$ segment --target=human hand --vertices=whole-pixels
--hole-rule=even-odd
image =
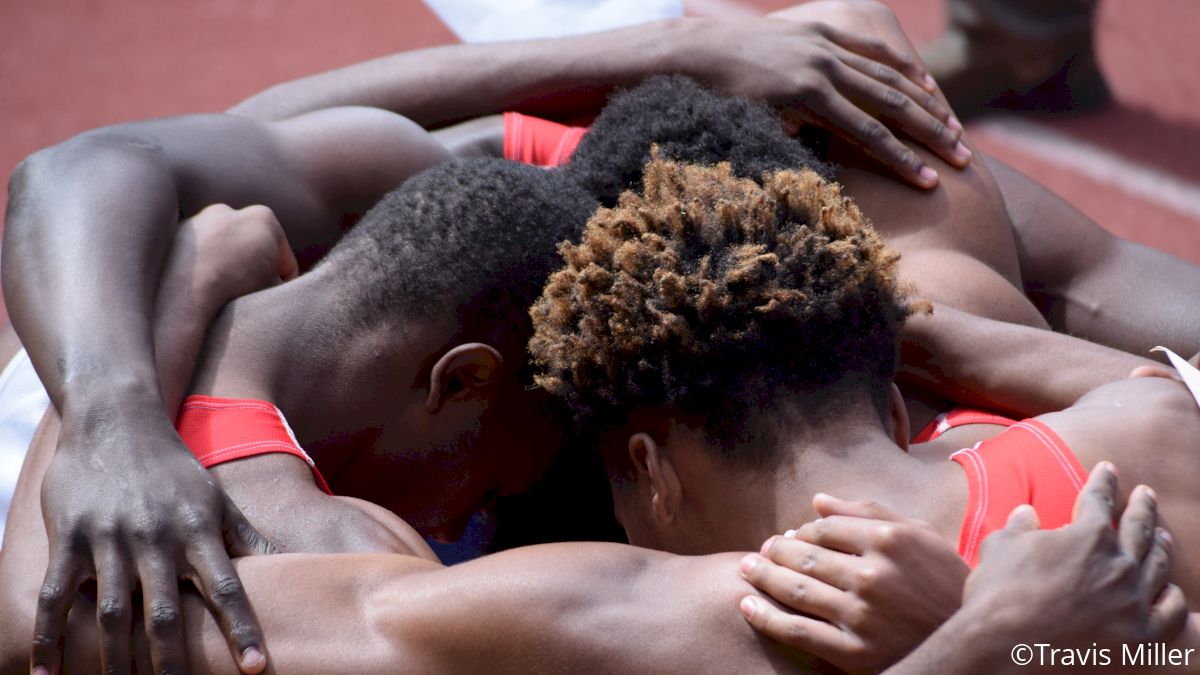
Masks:
[[[229,556],[268,552],[268,546],[185,447],[165,417],[157,424],[117,408],[65,416],[56,454],[42,483],[42,505],[49,542],[49,564],[37,604],[31,660],[33,673],[55,673],[60,670],[65,623],[79,587],[92,578],[97,582],[97,617],[102,671],[116,673],[130,673],[134,593],[140,589],[145,627],[155,673],[187,672],[187,653],[182,633],[179,582],[182,578],[194,584],[216,618],[240,669],[245,673],[261,673],[266,664],[262,633]]]
[[[764,544],[761,554],[751,554],[743,561],[742,570],[748,581],[782,605],[784,609],[748,596],[741,607],[751,625],[769,638],[817,656],[849,672],[874,672],[902,658],[959,608],[968,568],[956,552],[927,522],[903,517],[874,502],[849,502],[818,493],[812,502],[822,517],[784,536],[773,537]]]
[[[937,173],[895,136],[901,133],[924,145],[953,166],[962,167],[969,163],[972,153],[961,143],[962,125],[936,94],[937,88],[918,58],[865,31],[852,31],[828,22],[799,18],[770,18],[710,25],[709,30],[721,33],[703,39],[717,50],[696,75],[729,92],[767,101],[778,107],[789,125],[811,124],[824,128],[856,147],[914,185],[928,189],[937,185]],[[727,49],[730,44],[740,45],[737,50]]]
[[[1059,647],[1127,644],[1169,641],[1184,628],[1188,609],[1181,589],[1169,582],[1171,536],[1159,525],[1154,491],[1142,485],[1133,490],[1116,529],[1117,478],[1111,464],[1102,462],[1093,469],[1087,483],[1077,499],[1075,517],[1071,525],[1052,531],[1038,530],[1038,518],[1031,506],[1015,508],[1005,528],[990,535],[981,548],[980,566],[970,574],[965,587],[963,609],[989,618],[996,634],[1005,636],[1008,646],[1020,643],[1049,643]]]
[[[282,228],[271,209],[258,205],[235,209],[223,204],[213,204],[181,223],[164,275],[177,275],[218,306],[240,296],[295,278],[298,273],[298,265]],[[164,287],[175,280],[164,278]]]

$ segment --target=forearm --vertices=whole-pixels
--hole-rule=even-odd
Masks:
[[[634,83],[650,74],[664,72],[694,72],[703,67],[697,47],[707,20],[689,18],[665,20],[615,30],[566,38],[475,44],[458,44],[400,53],[277,85],[231,108],[229,112],[259,119],[281,119],[333,106],[358,105],[376,107],[400,113],[429,128],[472,117],[518,109],[532,113],[567,115],[600,108],[605,94],[614,87]]]
[[[991,675],[999,675],[1022,670],[1013,661],[1012,651],[1019,639],[1005,640],[1003,633],[997,630],[995,618],[968,608],[962,608],[912,652],[902,660],[885,671],[886,675],[922,675],[933,672],[977,673]]]
[[[1041,306],[1053,328],[1140,355],[1156,345],[1163,345],[1187,356],[1200,349],[1200,314],[1179,309],[1189,306],[1200,293],[1200,267],[1162,252],[1118,238],[1060,197],[1002,162],[987,158],[1002,191],[1014,230],[1026,291]]]
[[[123,146],[96,139],[85,138],[41,152],[25,162],[12,177],[3,251],[3,289],[13,323],[55,405],[65,416],[84,415],[118,397],[152,409],[161,407],[152,346],[151,315],[160,272],[179,215],[176,189],[156,148],[147,145]]]
[[[1127,377],[1134,368],[1143,365],[1157,365],[1154,361],[1066,335],[1036,328],[982,318],[940,305],[931,316],[918,315],[908,321],[902,339],[900,380],[923,386],[959,403],[1027,416],[1065,409],[1093,388]]]

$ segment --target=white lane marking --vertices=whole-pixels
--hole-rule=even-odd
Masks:
[[[1010,116],[998,116],[971,123],[969,131],[973,136],[985,135],[1011,148],[1046,162],[1075,172],[1135,196],[1164,205],[1183,214],[1200,219],[1200,185],[1161,170],[1134,162],[1104,148],[1075,139],[1037,123]]]

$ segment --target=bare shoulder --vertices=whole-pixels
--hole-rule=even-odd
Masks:
[[[1142,461],[1148,453],[1178,453],[1194,459],[1200,459],[1196,454],[1200,440],[1200,408],[1185,385],[1175,380],[1157,377],[1136,377],[1110,383],[1092,390],[1071,407],[1060,412],[1044,415],[1039,418],[1071,445],[1082,460],[1090,458],[1093,462],[1108,459],[1121,465],[1121,460]]]

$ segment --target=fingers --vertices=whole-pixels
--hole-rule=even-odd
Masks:
[[[920,60],[896,48],[879,38],[868,34],[851,32],[823,23],[820,29],[825,37],[840,47],[861,56],[886,65],[901,73],[910,81],[930,93],[936,91],[936,84]]]
[[[878,503],[870,500],[861,500],[849,501],[840,499],[824,493],[817,493],[813,498],[813,505],[818,514],[823,517],[838,515],[897,522],[907,521],[905,517]]]
[[[195,553],[189,552],[189,562],[194,572],[193,581],[202,593],[205,601],[226,638],[231,652],[241,671],[249,675],[255,675],[263,671],[266,666],[261,630],[254,615],[248,598],[226,551],[221,546],[198,544]]]
[[[795,539],[779,536],[770,538],[764,545],[761,555],[776,564],[817,580],[839,589],[847,590],[853,588],[856,583],[854,557],[841,552],[829,550],[813,544]]]
[[[1110,462],[1099,462],[1092,470],[1086,483],[1076,499],[1073,516],[1073,522],[1094,526],[1104,525],[1110,528],[1116,517],[1117,474],[1115,468]]]
[[[270,542],[253,527],[228,495],[224,495],[224,517],[222,532],[226,548],[232,557],[238,557],[273,554],[277,551]]]
[[[298,277],[299,271],[298,262],[286,238],[281,236],[277,241],[278,247],[278,269],[279,277],[284,281],[289,281]]]
[[[1148,602],[1153,602],[1163,591],[1167,584],[1170,570],[1170,553],[1173,545],[1173,541],[1170,534],[1163,528],[1158,528],[1145,558],[1142,562],[1141,586],[1144,596]]]
[[[969,163],[972,154],[961,141],[962,126],[933,95],[921,89],[887,66],[846,52],[843,57],[841,66],[834,69],[831,75],[840,91],[854,102],[887,122],[892,126],[930,149],[951,165],[961,167]]]
[[[739,607],[746,620],[759,632],[770,639],[799,649],[824,659],[834,661],[847,650],[847,636],[834,626],[819,620],[785,612],[761,598],[746,596],[741,602]]]
[[[1118,543],[1121,550],[1135,561],[1142,561],[1154,543],[1155,534],[1158,521],[1154,491],[1143,485],[1139,485],[1131,492],[1125,509],[1121,517],[1118,532]]]
[[[896,524],[849,516],[830,516],[807,523],[799,528],[795,535],[797,539],[825,548],[850,554],[860,555],[895,537]]]
[[[1033,506],[1028,504],[1023,504],[1014,508],[1007,520],[1004,530],[1011,533],[1018,533],[1038,530],[1040,527],[1040,520]]]
[[[1152,633],[1156,641],[1166,641],[1172,639],[1182,631],[1188,620],[1189,614],[1186,599],[1181,589],[1173,583],[1166,587],[1150,610],[1150,615],[1149,619]]]
[[[898,140],[884,123],[874,118],[837,92],[830,92],[819,99],[806,102],[812,113],[820,124],[873,159],[888,167],[907,181],[920,188],[931,189],[937,184],[938,174],[924,163],[916,153]]]
[[[61,664],[64,631],[69,611],[73,603],[75,594],[83,578],[72,555],[66,553],[70,550],[65,544],[52,547],[50,561],[38,599],[31,657],[31,671],[37,675],[41,673],[57,673]]]
[[[97,552],[96,561],[96,576],[98,586],[96,616],[100,637],[101,671],[107,674],[130,673],[132,664],[131,639],[132,606],[131,569],[127,558],[117,545],[109,545]]]
[[[849,594],[823,582],[778,565],[758,554],[749,554],[742,560],[740,570],[743,577],[761,591],[769,595],[782,605],[795,611],[815,616],[840,625],[851,612],[861,611],[861,602]]]
[[[155,674],[188,672],[188,660],[184,637],[177,575],[174,566],[156,552],[146,551],[139,560],[139,572],[143,595],[144,628],[148,640],[151,660]]]

